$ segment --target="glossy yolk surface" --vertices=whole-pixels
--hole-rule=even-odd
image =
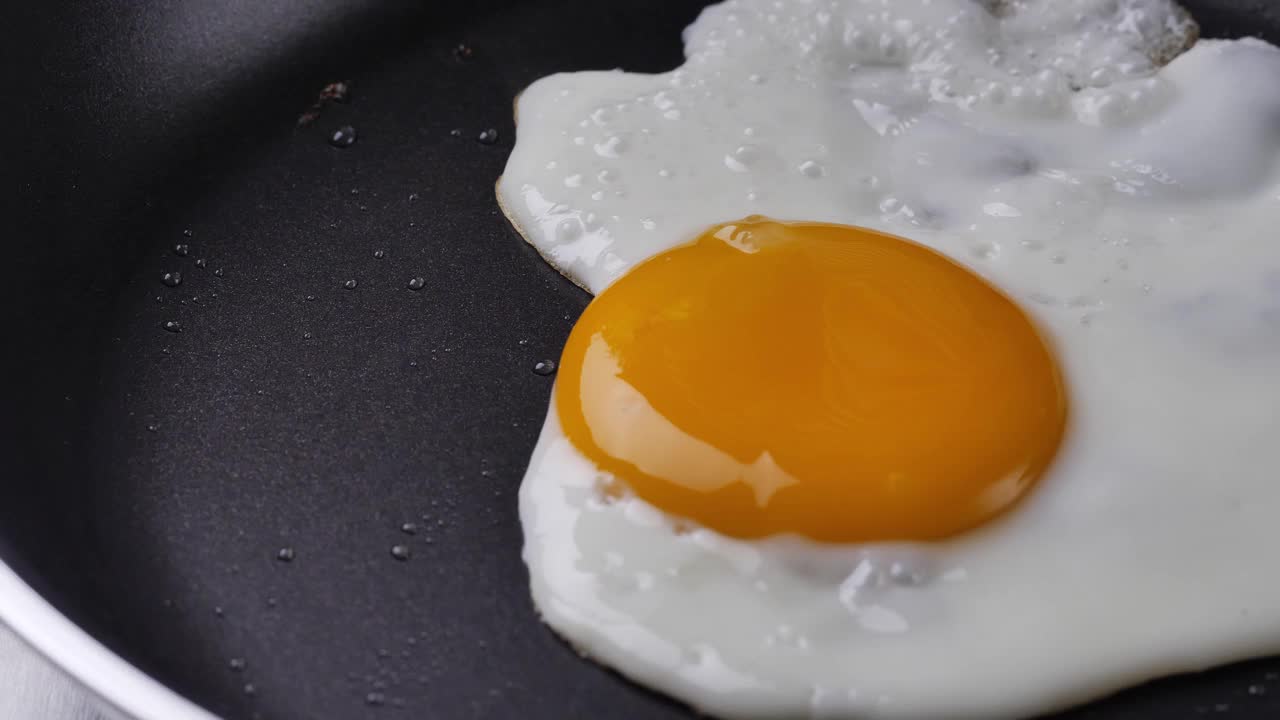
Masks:
[[[600,294],[579,319],[564,350],[554,398],[561,423],[572,443],[600,468],[661,510],[735,537],[791,533],[831,542],[941,538],[974,527],[1011,506],[1044,472],[1061,441],[1067,416],[1064,388],[1054,356],[1030,320],[1010,299],[961,266],[919,244],[859,227],[751,219],[713,227],[695,241],[645,261]]]

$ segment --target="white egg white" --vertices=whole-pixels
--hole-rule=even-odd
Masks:
[[[1078,703],[1148,678],[1280,651],[1280,577],[1269,571],[1280,527],[1280,244],[1273,239],[1280,220],[1280,50],[1255,40],[1193,42],[1195,26],[1166,0],[976,2],[968,0],[732,0],[710,8],[685,32],[687,62],[670,73],[583,72],[545,77],[520,96],[518,139],[497,192],[504,209],[529,242],[566,275],[595,293],[647,257],[689,240],[708,225],[750,215],[862,225],[910,237],[962,262],[1019,300],[1050,334],[1068,381],[1072,416],[1069,436],[1050,472],[1024,504],[987,527],[941,543],[828,546],[790,537],[745,541],[687,529],[643,501],[602,495],[600,473],[570,445],[551,411],[519,494],[533,598],[545,621],[576,647],[626,675],[712,714],[734,717],[1022,717]]]

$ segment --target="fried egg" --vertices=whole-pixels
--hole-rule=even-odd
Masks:
[[[546,420],[519,494],[533,600],[544,621],[583,654],[707,713],[728,717],[1023,717],[1066,707],[1153,677],[1280,651],[1280,579],[1267,572],[1280,527],[1280,249],[1272,237],[1280,215],[1280,50],[1258,40],[1197,41],[1194,22],[1167,0],[893,0],[732,0],[708,8],[685,32],[686,63],[669,73],[575,72],[539,79],[517,99],[518,136],[497,194],[514,227],[561,273],[596,295],[568,338]]]

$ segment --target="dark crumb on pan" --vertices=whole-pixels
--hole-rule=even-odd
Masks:
[[[318,119],[326,106],[331,103],[347,103],[350,99],[350,83],[345,81],[336,81],[328,84],[321,90],[316,99],[298,118],[297,126],[306,126]]]

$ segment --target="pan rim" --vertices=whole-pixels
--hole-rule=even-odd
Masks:
[[[103,704],[128,718],[139,720],[217,720],[216,716],[175,692],[114,653],[56,609],[4,562],[0,560],[0,624],[11,630],[21,641]]]

